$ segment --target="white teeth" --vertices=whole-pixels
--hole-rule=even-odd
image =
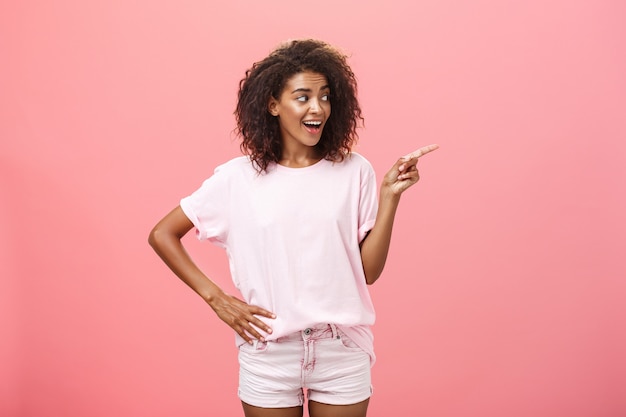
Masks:
[[[306,124],[304,125],[315,126],[320,126],[322,122],[320,121],[306,121],[302,123]]]

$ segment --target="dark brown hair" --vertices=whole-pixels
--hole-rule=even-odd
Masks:
[[[355,76],[348,64],[345,55],[327,43],[317,40],[308,39],[290,41],[281,45],[261,61],[254,63],[252,67],[246,71],[245,77],[240,81],[237,106],[235,112],[237,126],[236,131],[242,138],[241,151],[248,154],[259,172],[265,172],[270,162],[277,162],[281,159],[282,147],[278,120],[268,112],[268,104],[271,96],[278,99],[288,80],[295,74],[306,71],[320,73],[326,77],[330,88],[330,100],[332,112],[324,127],[320,141],[316,146],[324,158],[333,161],[342,161],[358,138],[356,130],[363,119],[357,97],[357,85]]]

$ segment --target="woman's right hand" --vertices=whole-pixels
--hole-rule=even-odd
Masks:
[[[176,275],[206,301],[223,321],[236,331],[246,342],[251,343],[253,338],[260,340],[264,340],[258,329],[271,334],[271,328],[256,316],[263,316],[271,319],[276,318],[274,314],[262,308],[249,305],[235,297],[226,294],[201,271],[194,263],[182,245],[181,238],[194,227],[179,205],[178,206],[162,219],[152,230],[149,237],[149,242],[156,252]]]
[[[260,307],[247,304],[238,298],[223,292],[206,301],[212,309],[213,309],[220,319],[237,332],[246,342],[251,344],[253,339],[264,341],[265,340],[259,329],[269,334],[273,331],[269,326],[256,316],[266,317],[272,319],[276,318],[275,314]]]

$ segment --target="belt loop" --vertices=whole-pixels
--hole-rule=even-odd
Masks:
[[[332,338],[334,339],[338,339],[339,337],[337,326],[334,324],[330,324],[330,325],[332,332]]]

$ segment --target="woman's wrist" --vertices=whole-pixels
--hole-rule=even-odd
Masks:
[[[207,304],[211,305],[218,299],[223,295],[223,291],[216,286],[214,287],[216,288],[209,288],[204,291],[201,292],[200,295],[204,300]]]
[[[379,197],[379,204],[389,203],[397,205],[400,201],[401,193],[396,193],[391,187],[382,185],[380,190]]]

